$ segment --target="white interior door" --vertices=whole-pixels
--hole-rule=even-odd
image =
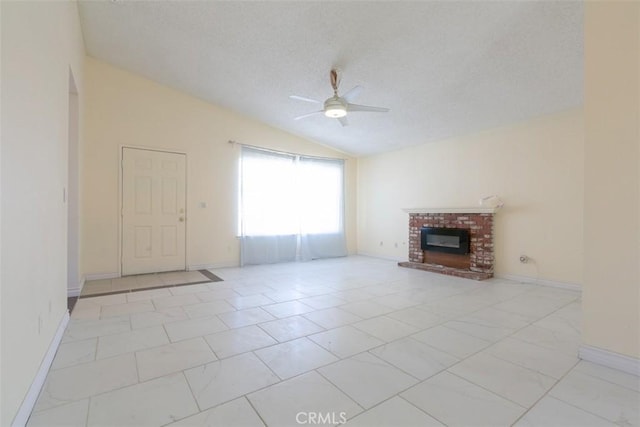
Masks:
[[[186,266],[185,250],[186,220],[185,204],[186,182],[186,156],[181,154],[139,149],[123,148],[122,177],[122,274],[126,275],[177,270],[185,270]]]

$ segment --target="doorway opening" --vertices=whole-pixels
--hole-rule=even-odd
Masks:
[[[80,293],[82,287],[79,262],[80,254],[80,210],[79,195],[80,191],[79,176],[80,167],[79,162],[79,96],[73,72],[69,68],[68,113],[68,121],[67,186],[63,195],[67,204],[67,286],[68,308],[72,310],[75,299]]]

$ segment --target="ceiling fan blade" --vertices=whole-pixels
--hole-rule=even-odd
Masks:
[[[324,111],[323,110],[319,110],[314,112],[302,115],[294,118],[294,120],[298,120],[312,116],[320,113],[324,113]]]
[[[306,97],[299,96],[295,95],[291,95],[290,98],[293,99],[307,102],[321,104],[323,103],[321,101]]]
[[[364,87],[360,86],[355,86],[343,95],[342,98],[348,102],[350,102],[356,99],[361,93]]]
[[[346,116],[338,118],[337,119],[343,127],[348,126],[348,121]]]
[[[348,105],[347,103],[347,111],[352,112],[360,111],[361,112],[386,112],[390,111],[388,108],[378,107],[367,106],[363,105],[353,104],[349,103]]]

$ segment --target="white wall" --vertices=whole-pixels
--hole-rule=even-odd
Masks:
[[[2,196],[1,217],[1,326],[1,408],[0,425],[8,426],[15,416],[30,386],[66,310],[67,250],[67,207],[63,201],[63,189],[67,184],[67,165],[69,68],[73,71],[81,93],[84,49],[75,2],[2,2],[1,25],[2,86],[1,101],[1,190]]]
[[[583,300],[583,340],[586,345],[640,359],[640,2],[591,2],[586,5],[585,26],[585,124],[586,128],[585,149],[585,264]]]
[[[497,215],[495,221],[495,270],[498,275],[514,275],[575,284],[582,283],[583,228],[583,113],[581,108],[525,122],[393,152],[360,159],[358,178],[358,252],[402,260],[407,260],[408,216],[401,208],[442,207],[476,207],[480,198],[496,193],[504,200],[505,206]],[[524,253],[535,261],[529,264],[521,264],[517,258]]]
[[[228,144],[228,140],[296,153],[346,159],[346,227],[349,252],[356,253],[356,214],[355,199],[357,162],[343,154],[252,120],[94,59],[86,58],[86,130],[83,151],[83,202],[82,213],[84,270],[88,277],[101,274],[117,274],[120,270],[119,213],[119,153],[122,145],[180,151],[187,153],[187,264],[190,268],[206,265],[239,265],[239,248],[237,238],[237,196],[239,145]],[[207,202],[207,208],[200,207],[200,202]]]

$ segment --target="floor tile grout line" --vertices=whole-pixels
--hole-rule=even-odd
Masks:
[[[460,359],[459,363],[488,349],[509,338],[517,339],[513,335],[541,320],[553,314],[554,313],[550,313],[549,315],[541,317],[541,318],[518,329],[517,329],[512,333],[503,337],[496,341],[489,341],[483,338],[478,337],[471,334],[448,327],[442,324],[436,326],[441,326],[459,333],[463,334],[472,338],[483,340],[488,342],[489,344],[481,349]],[[428,328],[424,330],[411,335],[412,336],[428,330],[432,328]],[[531,369],[527,367],[521,366],[522,367],[531,371],[536,372]],[[504,360],[518,366],[520,366],[516,363],[510,361]],[[538,347],[546,350],[550,350],[545,347],[537,346]],[[557,309],[559,310],[565,307],[564,306]],[[455,366],[455,364],[447,368],[448,369],[451,367]],[[534,343],[528,343],[534,345]],[[499,358],[503,361],[504,359]],[[451,354],[447,352],[444,353]],[[428,343],[424,343],[428,345]],[[437,347],[433,347],[437,349]],[[456,357],[456,355],[452,355]]]
[[[514,421],[514,424],[518,422],[521,419],[528,413],[544,398],[548,396],[551,397],[555,397],[549,394],[562,380],[566,378],[569,374],[580,362],[579,359],[561,378],[557,379],[554,383],[543,395],[527,408],[527,409],[518,419]],[[564,402],[568,404],[568,402],[565,402],[561,399],[557,399]],[[584,410],[583,410],[585,412],[589,412]]]
[[[266,363],[256,352],[256,350],[251,350],[253,351],[250,351],[254,357],[258,359],[264,366],[268,368],[271,373],[277,378],[278,378],[278,382],[275,383],[271,385],[273,385],[281,383],[290,379],[291,378],[283,379],[275,372],[273,368]]]
[[[326,381],[333,386],[343,394],[346,396],[362,409],[362,411],[358,415],[364,413],[370,409],[371,408],[365,408],[361,403],[356,400],[349,394],[323,374],[320,370],[321,369],[325,367],[323,367],[312,370],[315,372],[319,375]]]
[[[487,346],[471,354],[464,358],[462,358],[454,364],[446,368],[445,371],[446,371],[473,384],[486,390],[490,391],[495,394],[502,397],[502,396],[476,383],[453,372],[448,370],[458,365],[463,363],[469,359],[484,352],[489,348],[494,346],[508,338],[510,338],[513,334],[500,338],[498,341],[492,342]],[[532,369],[528,367],[522,366],[514,362],[500,358],[490,353],[488,355],[498,359],[502,361],[534,373],[542,375],[551,378],[555,380],[555,378]],[[504,397],[508,400],[522,406],[520,403],[515,402],[508,398]]]
[[[206,337],[207,336],[200,336],[200,338],[202,338],[208,347],[212,352],[215,358],[216,358],[215,361],[219,361],[222,360],[218,355],[209,342]],[[221,331],[219,332],[223,332],[225,331]],[[208,335],[212,335],[214,334],[210,334]]]
[[[261,363],[270,370],[278,381],[259,388],[228,399],[209,407],[199,410],[202,412],[215,408],[233,401],[242,397],[247,397],[248,401],[248,395],[268,388],[276,385],[288,380],[281,380],[258,356],[254,355],[258,360]],[[214,363],[219,363],[223,360],[218,360],[216,361],[212,361],[205,364],[200,365],[188,368],[181,371],[186,377],[186,371],[194,369],[208,365]],[[191,385],[187,377],[187,381],[191,390]],[[195,396],[194,392],[191,393]],[[198,405],[199,409],[200,407],[199,403]],[[197,398],[196,401],[197,404]]]
[[[593,364],[594,364],[600,367],[604,367],[608,369],[614,370],[618,372],[626,375],[635,376],[639,384],[639,388],[635,389],[609,380],[586,372],[580,371],[576,371],[579,373],[594,379],[606,382],[611,385],[619,387],[629,391],[634,392],[639,395],[639,401],[640,399],[640,377],[630,373],[623,371],[619,371],[609,367],[602,365],[598,365],[594,362],[584,361]],[[580,363],[584,360],[580,358]]]
[[[541,372],[540,370],[529,367],[512,360],[507,359],[498,355],[491,353],[487,354],[498,359],[520,367],[537,373],[550,378],[556,379],[558,378],[547,373]],[[580,360],[576,355],[576,359],[574,363],[567,371],[567,372],[571,370],[576,364],[580,362]],[[495,344],[484,349],[483,351],[488,349],[498,344],[505,340],[501,340],[501,341]],[[542,347],[537,347],[542,349],[547,350]],[[511,337],[506,337],[509,338]],[[548,350],[551,351],[553,350]],[[558,353],[560,352],[555,352]]]
[[[250,406],[259,418],[264,425],[265,426],[269,427],[269,426],[266,421],[255,406],[254,406],[253,402],[249,399],[248,394],[246,394],[242,396],[243,399],[247,401]]]
[[[460,333],[468,337],[473,338],[487,342],[488,345],[476,351],[462,357],[445,350],[423,341],[413,338],[413,336],[423,332],[427,331],[432,328],[429,328],[424,330],[410,336],[411,338],[428,346],[434,349],[442,352],[458,359],[461,361],[466,359],[481,352],[482,351],[495,344],[486,340],[469,335],[465,334],[461,332]],[[435,327],[444,327],[443,325],[439,325]],[[451,329],[452,331],[459,332],[459,331]]]
[[[396,397],[401,399],[411,405],[411,406],[416,406],[407,401],[398,394],[395,394],[391,396],[376,404],[370,408],[364,410],[360,413],[348,419],[347,426],[349,421],[351,421],[359,416],[380,406]],[[426,414],[432,416],[420,408],[415,408]]]
[[[164,375],[152,378],[140,382],[137,366],[137,361],[134,353],[134,361],[136,368],[136,372],[137,382],[130,384],[107,390],[94,394],[86,396],[57,405],[38,411],[36,412],[41,412],[60,407],[69,404],[74,403],[86,399],[91,399],[95,397],[103,396],[103,395],[143,384],[162,378],[178,374],[180,371],[171,372]],[[118,356],[114,356],[113,358],[117,357],[122,356],[130,353],[125,353]],[[109,358],[101,359],[102,360],[106,360]]]
[[[406,402],[410,405],[426,414],[434,419],[440,423],[444,426],[447,426],[447,424],[434,415],[430,413],[424,409],[419,407],[412,402],[405,398],[399,394],[396,396]]]
[[[85,419],[85,426],[89,426],[89,422],[90,416],[91,407],[92,397],[89,397],[87,400],[87,411]]]
[[[371,352],[371,351],[375,349],[371,349],[364,352],[358,354],[366,353],[375,358],[394,368],[411,377],[417,381],[416,385],[435,375],[441,371],[429,376],[428,378],[422,379],[416,376],[402,368],[387,360]],[[348,359],[355,357],[353,356]],[[382,347],[384,346],[379,346]],[[375,347],[378,348],[380,347]]]
[[[451,371],[450,372],[448,367],[445,372],[473,385],[484,390],[485,391],[506,401],[519,407],[526,411],[531,406],[525,406],[522,404],[515,401],[510,398],[501,395],[496,392],[491,390],[484,386],[476,383],[475,382],[456,373]]]
[[[521,328],[516,329],[514,332],[500,339],[498,342],[503,341],[504,339],[513,337],[515,334],[521,331],[526,328],[531,326],[540,321],[549,317],[553,315],[558,311],[573,303],[575,301],[572,301],[568,303],[567,304],[560,307],[554,311],[546,315],[541,317],[525,326]],[[532,344],[538,346],[536,347],[545,348],[534,343],[530,343]],[[537,326],[547,330],[549,329],[539,326]],[[553,332],[558,332],[556,331],[550,331]],[[518,339],[516,338],[514,337],[514,339]],[[497,342],[493,344],[495,345]],[[575,356],[578,357],[578,355]]]
[[[201,408],[195,393],[190,382],[189,381],[186,375],[186,369],[180,371],[190,391],[192,397],[194,401],[195,402],[199,412],[197,413],[202,413],[204,410]],[[193,414],[189,416],[192,416],[197,414]],[[188,368],[191,369],[193,368]]]
[[[319,370],[325,367],[338,363],[342,361],[338,361],[320,368],[314,369],[314,371],[321,375],[324,379],[330,383],[362,408],[364,413],[370,410],[374,407],[396,396],[400,397],[400,394],[405,392],[410,389],[422,383],[427,380],[419,380],[407,387],[398,391],[389,397],[380,402],[377,403],[370,408],[366,408],[352,396],[344,390],[337,384],[332,381]],[[367,351],[359,353],[360,354],[364,353]]]
[[[551,389],[543,396],[548,398],[556,400],[573,408],[577,410],[598,418],[611,424],[616,426],[616,421],[608,419],[599,414],[597,414],[586,409],[579,407],[574,404],[563,399],[559,397],[549,394],[553,390]],[[533,406],[530,408],[533,409]],[[555,389],[555,384],[554,387]]]

